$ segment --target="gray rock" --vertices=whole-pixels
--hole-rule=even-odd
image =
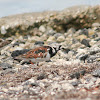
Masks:
[[[50,30],[47,32],[46,33],[49,37],[50,35],[53,36],[56,32],[55,31],[51,29],[52,30]]]
[[[49,39],[48,37],[47,42],[54,42],[55,41],[55,37],[53,36],[49,36]]]
[[[92,56],[88,57],[87,62],[90,63],[97,62],[100,57],[100,56],[94,55],[90,55]]]
[[[67,91],[73,89],[74,89],[73,85],[69,83],[64,83],[60,85],[63,87],[61,88]]]
[[[83,44],[87,47],[91,47],[88,40],[86,39],[84,39],[80,42]]]
[[[55,38],[59,38],[57,37],[61,36],[63,35],[61,33],[56,33],[54,34]]]
[[[95,41],[100,41],[100,37],[97,37],[96,39],[95,37]]]
[[[52,84],[52,89],[61,89],[61,85],[59,83],[55,82]]]
[[[72,42],[74,44],[78,42],[75,38],[74,39],[73,37]]]
[[[84,76],[86,72],[85,70],[83,70],[70,74],[70,76],[72,79],[75,78],[79,79],[81,77],[79,76]]]
[[[34,86],[38,86],[39,85],[35,80],[31,78],[31,79],[28,80],[22,84],[24,86],[29,85],[33,87]]]
[[[67,33],[70,34],[74,34],[76,32],[75,28],[71,28],[69,29],[68,29]]]
[[[91,80],[88,84],[84,84],[84,87],[88,89],[92,88],[92,87],[94,84],[93,80],[92,82]]]
[[[88,58],[88,54],[83,54],[78,57],[78,58],[83,61],[86,62],[84,61]]]
[[[93,22],[92,27],[100,27],[100,23],[94,23]]]
[[[92,77],[87,76],[85,79],[86,82],[85,83],[87,84],[91,82],[94,82],[95,83],[97,79],[96,77],[90,76]]]
[[[0,66],[0,68],[4,69],[2,70],[11,69],[13,66],[8,63],[1,63]]]
[[[88,29],[85,28],[81,30],[80,35],[83,34],[87,36],[90,35],[88,33]]]
[[[94,50],[90,50],[89,53],[90,51],[90,55],[93,55],[100,52],[100,49],[99,49],[95,47]]]
[[[0,74],[1,76],[9,74],[13,74],[17,71],[13,69],[7,69],[0,72]]]
[[[91,73],[92,75],[96,77],[100,77],[100,69],[97,69]]]
[[[62,34],[62,36],[60,36],[57,38],[57,42],[62,42],[66,39],[65,38]]]
[[[36,41],[34,45],[40,45],[40,46],[44,45],[44,42],[42,41]]]
[[[37,78],[37,80],[41,80],[46,78],[46,75],[44,74],[40,74]]]
[[[78,82],[72,82],[70,83],[74,86],[78,86]]]
[[[6,28],[5,26],[1,26],[1,34],[6,34],[7,33]]]
[[[92,35],[92,38],[94,38],[98,37],[98,33],[97,35],[96,33]]]
[[[46,30],[46,29],[42,24],[39,28],[39,32],[40,31],[44,33]]]

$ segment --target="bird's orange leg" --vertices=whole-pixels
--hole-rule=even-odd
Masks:
[[[33,65],[35,64],[30,60],[29,62]]]

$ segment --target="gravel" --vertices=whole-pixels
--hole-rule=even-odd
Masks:
[[[25,14],[14,16],[10,16],[5,18],[1,18],[0,21],[1,31],[0,36],[3,38],[0,38],[0,100],[56,100],[60,100],[64,99],[73,100],[100,100],[100,38],[99,40],[100,34],[100,20],[99,16],[100,6],[95,6],[93,7],[80,7],[77,9],[66,9],[62,11],[54,12],[50,12]],[[29,50],[43,45],[47,45],[52,46],[62,45],[62,49],[52,58],[47,62],[40,62],[38,66],[37,64],[32,65],[28,62],[22,62],[11,59],[21,54],[28,52]]]

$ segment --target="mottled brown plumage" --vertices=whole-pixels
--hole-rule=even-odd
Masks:
[[[46,57],[47,53],[48,49],[49,51],[49,46],[42,46],[44,47],[39,47],[31,50],[28,52],[24,54],[19,56],[19,57],[26,58],[36,58],[34,59],[38,58],[41,58]]]
[[[24,53],[24,54],[19,55],[13,58],[16,60],[21,60],[28,61],[32,63],[33,62],[38,62],[51,60],[49,59],[54,56],[58,51],[58,49],[59,51],[61,46],[58,47],[58,48],[47,46],[40,46],[42,47],[38,47],[34,49],[30,50],[29,51]]]

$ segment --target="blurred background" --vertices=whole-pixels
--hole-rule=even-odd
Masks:
[[[4,17],[9,15],[18,14],[32,12],[38,12],[50,10],[62,10],[62,9],[78,5],[93,5],[91,6],[95,5],[99,5],[100,4],[100,0],[0,0],[0,17]]]

